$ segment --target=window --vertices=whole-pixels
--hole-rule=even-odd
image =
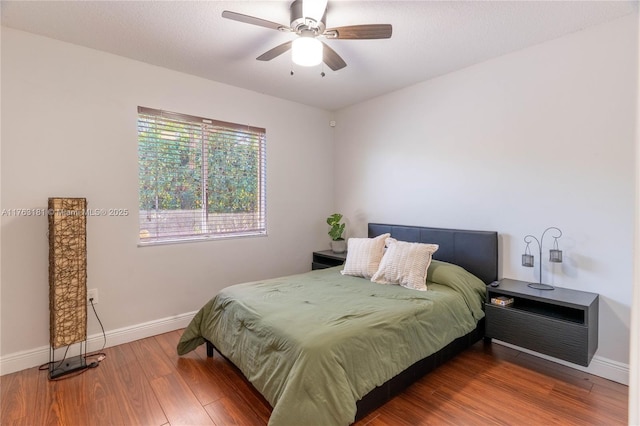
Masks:
[[[142,107],[138,107],[139,216],[139,236],[141,244],[148,244],[249,235],[266,235],[266,133],[265,129],[201,118]]]

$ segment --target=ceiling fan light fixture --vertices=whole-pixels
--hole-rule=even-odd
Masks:
[[[312,66],[319,65],[323,59],[323,46],[321,42],[313,37],[299,37],[293,41],[291,48],[292,48],[292,61],[296,64],[302,66]]]

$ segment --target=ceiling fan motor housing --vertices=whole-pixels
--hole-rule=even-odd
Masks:
[[[318,22],[311,18],[303,16],[303,0],[295,0],[290,7],[290,28],[300,35],[312,35],[308,33],[313,33],[312,36],[322,35],[326,28],[326,8],[320,21]]]

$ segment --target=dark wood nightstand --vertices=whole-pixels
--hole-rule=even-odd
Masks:
[[[486,338],[493,338],[583,366],[588,366],[598,346],[598,308],[599,298],[598,294],[557,287],[553,290],[539,290],[528,287],[526,282],[509,279],[502,279],[498,287],[487,286],[487,299],[485,304],[486,322]],[[499,296],[513,298],[513,304],[503,307],[491,303],[491,299]]]
[[[321,269],[337,266],[344,264],[347,254],[346,252],[342,253],[335,253],[330,250],[321,251],[313,252],[312,270]]]

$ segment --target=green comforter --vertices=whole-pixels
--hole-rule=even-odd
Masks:
[[[472,331],[483,316],[482,303],[486,289],[482,281],[456,266],[434,260],[429,268],[428,291],[422,292],[394,285],[380,285],[361,278],[340,275],[341,266],[287,277],[231,286],[224,289],[199,311],[184,332],[178,344],[178,354],[185,354],[208,340],[237,366],[273,407],[269,425],[345,425],[354,422],[357,401],[370,391],[399,373],[417,361],[434,353],[455,339]]]

